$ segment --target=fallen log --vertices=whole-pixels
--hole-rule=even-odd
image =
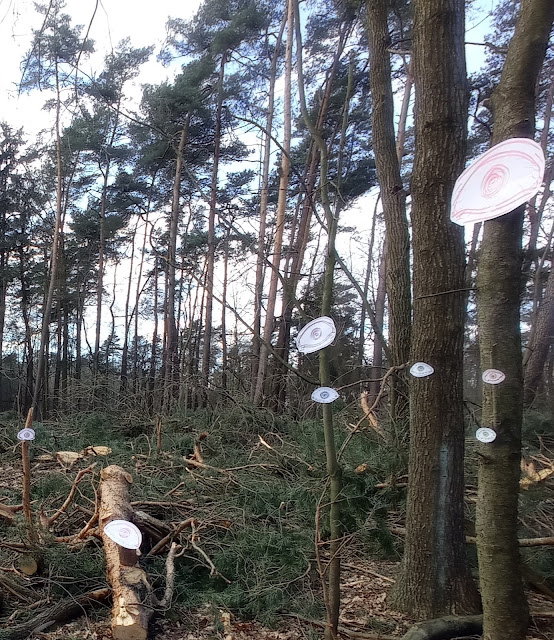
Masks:
[[[442,618],[434,619],[418,623],[412,626],[402,638],[402,640],[447,640],[469,636],[481,635],[482,631],[482,615],[472,615],[470,616],[447,616]]]
[[[114,640],[146,640],[148,633],[148,624],[152,614],[155,601],[150,583],[145,572],[138,564],[139,553],[134,549],[124,548],[109,538],[105,531],[106,525],[113,520],[133,521],[133,510],[129,502],[129,487],[132,482],[132,476],[119,466],[113,465],[101,470],[99,524],[106,556],[107,577],[113,592],[113,603],[111,627]]]
[[[108,588],[102,588],[77,597],[73,596],[60,601],[55,604],[50,608],[40,613],[30,621],[16,625],[12,627],[4,627],[1,633],[2,640],[22,640],[28,637],[32,634],[40,632],[56,623],[64,622],[80,615],[88,608],[92,605],[105,602],[112,591]]]

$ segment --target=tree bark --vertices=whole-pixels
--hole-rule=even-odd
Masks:
[[[506,378],[501,385],[485,385],[483,396],[482,424],[495,430],[497,434],[495,442],[479,446],[478,494],[476,517],[478,557],[484,616],[484,640],[520,640],[525,637],[528,621],[528,609],[523,586],[517,534],[523,392],[520,315],[523,205],[507,215],[485,222],[477,278],[478,325],[482,369],[495,368],[505,372]],[[535,86],[543,62],[554,15],[554,3],[550,0],[522,0],[518,20],[507,54],[499,85],[492,93],[494,120],[493,145],[512,137],[532,137],[534,132],[535,104]]]
[[[411,317],[410,244],[405,202],[406,196],[401,179],[394,126],[394,108],[389,47],[391,43],[388,25],[389,0],[367,0],[366,5],[370,55],[370,84],[373,104],[372,119],[372,138],[386,230],[385,254],[388,303],[388,342],[392,359],[388,366],[397,366],[408,361],[410,349]]]
[[[529,347],[530,351],[525,370],[524,381],[524,406],[530,406],[533,402],[539,389],[549,351],[554,343],[554,261],[551,265],[546,287],[542,301],[537,313],[533,342]]]
[[[464,0],[415,0],[413,49],[415,94],[415,156],[411,187],[412,203],[414,307],[411,360],[431,363],[436,373],[424,378],[412,378],[410,385],[410,442],[406,540],[400,575],[393,593],[394,606],[418,618],[427,619],[455,613],[474,613],[478,607],[478,595],[469,570],[464,547],[463,473],[464,437],[462,366],[465,305],[463,231],[449,221],[450,199],[455,180],[464,167],[468,95],[464,50]]]
[[[99,520],[106,557],[107,578],[112,587],[113,597],[112,622],[112,632],[114,640],[146,640],[148,633],[148,624],[153,612],[152,590],[145,573],[138,565],[138,555],[136,550],[123,548],[104,534],[104,528],[110,521],[118,519],[131,521],[133,514],[129,501],[128,491],[133,477],[119,466],[111,465],[101,471]]]

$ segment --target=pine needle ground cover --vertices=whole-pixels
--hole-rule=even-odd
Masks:
[[[317,506],[320,512],[321,558],[326,562],[325,454],[320,420],[292,422],[268,414],[237,409],[218,416],[201,413],[162,421],[160,449],[154,421],[132,422],[106,414],[92,414],[70,422],[36,423],[36,438],[31,447],[33,513],[39,529],[39,542],[29,548],[24,517],[18,510],[12,522],[2,522],[1,566],[17,566],[23,556],[34,555],[39,559],[36,571],[21,580],[37,602],[79,595],[106,586],[102,543],[93,527],[83,541],[74,539],[95,513],[100,468],[117,463],[133,476],[131,495],[133,508],[169,528],[194,518],[194,533],[187,527],[174,537],[183,549],[176,565],[175,595],[171,609],[159,613],[169,619],[181,619],[187,610],[207,606],[232,611],[234,615],[272,625],[278,614],[294,612],[310,618],[322,619],[323,609],[314,548]],[[391,458],[373,434],[361,433],[353,439],[342,457],[345,470],[344,508],[345,548],[349,556],[394,553],[394,541],[386,525],[388,509],[401,498],[401,489],[375,489],[378,481],[391,475]],[[20,446],[15,438],[19,424],[6,421],[2,434],[2,499],[8,505],[21,503]],[[142,561],[156,591],[164,591],[166,546],[153,556],[149,553],[160,538],[143,531]],[[3,634],[37,615],[16,593],[6,589],[2,617]],[[80,481],[71,503],[50,527],[43,524],[64,504],[79,471],[96,462],[95,468]],[[345,415],[339,428],[344,439],[349,433]],[[87,454],[72,460],[65,453]]]
[[[13,635],[54,603],[106,587],[104,550],[94,527],[81,542],[74,539],[95,513],[100,468],[117,463],[132,475],[131,500],[136,513],[152,518],[164,530],[144,530],[141,562],[159,596],[165,588],[167,545],[154,555],[150,553],[160,537],[190,517],[195,521],[194,533],[187,527],[174,537],[183,550],[176,563],[175,593],[171,607],[157,613],[153,628],[158,638],[171,639],[178,628],[196,638],[226,636],[227,615],[251,638],[280,623],[288,628],[292,638],[321,635],[317,627],[293,631],[295,621],[283,615],[296,615],[305,620],[323,620],[324,610],[315,552],[316,514],[319,504],[319,551],[324,564],[327,560],[326,474],[323,436],[319,419],[294,422],[269,413],[236,408],[221,415],[199,413],[162,420],[160,449],[154,420],[127,420],[105,413],[95,413],[65,422],[36,423],[36,438],[31,447],[33,513],[37,524],[56,513],[70,493],[78,472],[95,463],[94,469],[83,477],[69,506],[49,528],[39,525],[40,541],[28,547],[26,525],[21,511],[14,512],[12,521],[0,520],[0,549],[2,604],[0,638],[26,637]],[[386,444],[371,431],[363,430],[352,437],[341,458],[344,470],[343,517],[345,529],[341,621],[355,629],[392,636],[401,636],[409,621],[386,607],[386,592],[392,583],[403,540],[406,458],[403,447]],[[6,415],[0,437],[2,456],[0,486],[3,505],[21,504],[21,471],[20,448],[15,436],[21,423]],[[552,479],[547,479],[522,492],[522,536],[547,535],[552,522]],[[540,416],[529,416],[526,436],[528,458],[546,453],[550,428]],[[546,577],[545,590],[553,573],[550,547],[522,549],[529,570]],[[471,426],[468,431],[467,517],[471,535],[473,452]],[[351,435],[350,415],[339,411],[337,415],[339,443]],[[88,623],[109,618],[109,603],[88,613]],[[25,575],[28,556],[38,559],[36,569]],[[543,602],[535,603],[535,610],[548,610],[548,595]],[[83,454],[73,460],[62,452]]]

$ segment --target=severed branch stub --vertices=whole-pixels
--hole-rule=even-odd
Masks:
[[[132,521],[133,511],[129,501],[129,487],[132,482],[132,476],[119,466],[111,465],[101,471],[99,523],[106,556],[107,577],[113,591],[112,632],[114,640],[146,640],[148,633],[148,624],[153,612],[155,601],[150,583],[145,572],[138,564],[139,553],[134,549],[128,549],[114,542],[105,532],[105,528],[112,520],[121,520]]]

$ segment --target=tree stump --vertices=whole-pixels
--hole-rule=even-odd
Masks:
[[[153,598],[152,589],[145,572],[138,564],[139,551],[124,548],[113,541],[104,533],[104,527],[113,520],[123,520],[132,521],[133,510],[129,502],[129,487],[133,480],[131,475],[119,466],[113,465],[102,470],[101,474],[99,523],[106,556],[107,578],[112,587],[113,597],[112,622],[112,632],[114,640],[146,640],[149,620],[153,612]]]

